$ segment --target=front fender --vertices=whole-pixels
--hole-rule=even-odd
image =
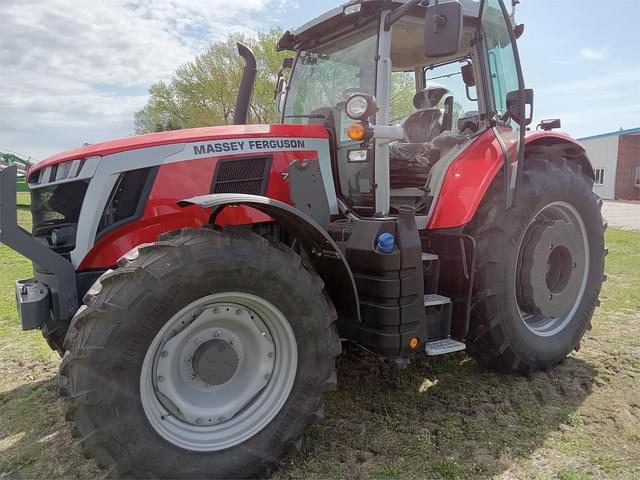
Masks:
[[[360,310],[357,290],[353,274],[345,257],[337,245],[325,230],[312,218],[294,207],[283,202],[266,197],[246,194],[211,194],[183,200],[177,203],[180,207],[195,205],[203,208],[212,209],[217,212],[229,206],[238,205],[244,205],[263,212],[296,237],[306,247],[314,266],[325,283],[325,287],[340,315],[349,317],[360,322]]]

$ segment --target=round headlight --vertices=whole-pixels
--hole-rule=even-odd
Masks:
[[[364,120],[375,112],[375,102],[372,97],[360,94],[357,94],[350,97],[345,106],[346,115],[355,120]]]

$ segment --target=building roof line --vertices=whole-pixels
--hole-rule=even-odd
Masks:
[[[594,135],[580,138],[576,139],[579,141],[589,140],[597,138],[601,138],[611,136],[620,136],[634,134],[640,134],[640,127],[630,129],[622,130],[601,134]]]

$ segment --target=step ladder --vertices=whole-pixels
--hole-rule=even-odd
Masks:
[[[425,309],[431,317],[437,323],[430,326],[438,332],[438,337],[425,343],[425,351],[428,356],[438,356],[461,351],[466,349],[465,343],[450,338],[452,303],[451,298],[435,293],[428,293],[424,295],[424,303]],[[425,288],[431,288],[436,289],[439,282],[439,257],[433,254],[422,252],[422,259],[425,270]],[[427,332],[429,332],[429,319],[427,325]],[[431,277],[428,282],[427,276]]]
[[[424,297],[424,303],[425,307],[450,304],[451,302],[450,298],[437,294],[425,294]]]
[[[425,351],[428,356],[434,356],[443,355],[456,352],[466,350],[466,344],[450,338],[446,338],[448,339],[443,339],[431,341],[426,342]]]

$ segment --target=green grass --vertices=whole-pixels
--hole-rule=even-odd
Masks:
[[[30,204],[30,193],[26,192],[18,192],[17,195],[17,205],[22,206],[27,206],[27,208]]]
[[[580,480],[605,478],[640,479],[640,250],[640,234],[612,229],[606,233],[611,253],[607,260],[608,281],[602,294],[602,307],[596,311],[592,329],[582,343],[582,348],[559,367],[527,378],[482,371],[465,354],[415,361],[406,371],[394,372],[366,354],[354,350],[339,358],[339,390],[330,394],[324,421],[312,428],[301,453],[287,459],[275,478],[426,479],[497,478]],[[13,300],[13,280],[30,276],[30,264],[0,245],[0,478],[92,478],[99,473],[92,461],[85,460],[62,420],[62,406],[56,395],[55,379],[59,358],[49,352],[38,332],[21,333]],[[21,220],[28,223],[27,210],[20,211]]]

